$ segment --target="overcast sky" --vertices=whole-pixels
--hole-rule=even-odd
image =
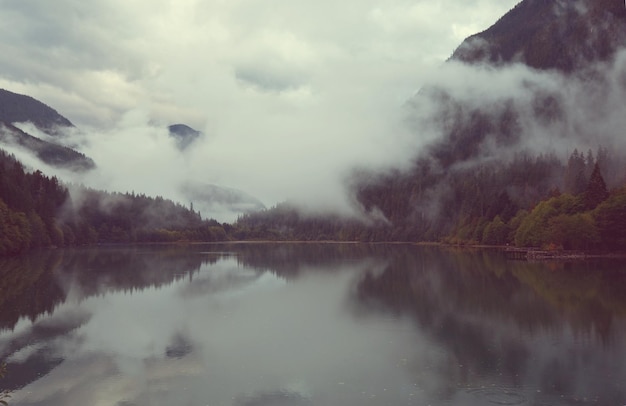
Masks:
[[[0,87],[32,96],[50,105],[81,128],[99,134],[99,140],[107,140],[110,151],[103,152],[103,146],[95,142],[88,148],[105,172],[103,186],[156,192],[159,186],[150,180],[153,160],[169,160],[185,167],[160,177],[190,176],[208,182],[246,189],[269,205],[289,197],[304,177],[317,178],[316,197],[328,178],[355,164],[383,162],[382,156],[396,153],[405,146],[393,138],[403,132],[397,126],[400,107],[449,56],[465,37],[485,29],[514,6],[519,0],[347,0],[339,1],[269,0],[54,0],[0,0]],[[154,150],[142,156],[146,141],[161,139],[148,129],[183,122],[208,134],[205,145],[196,148],[191,157],[176,157],[173,151]],[[146,176],[120,178],[121,173],[109,168],[109,162],[119,162],[120,145],[125,148],[123,158],[146,163]]]

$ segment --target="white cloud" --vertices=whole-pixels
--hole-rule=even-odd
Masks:
[[[287,198],[341,202],[340,174],[357,164],[383,165],[406,156],[406,131],[400,127],[400,107],[450,54],[467,31],[484,29],[518,1],[512,0],[439,1],[373,0],[324,1],[285,0],[255,1],[231,0],[142,1],[98,0],[87,3],[74,0],[64,0],[48,4],[39,0],[26,0],[0,4],[0,18],[11,23],[1,27],[0,86],[43,100],[83,129],[97,128],[85,153],[93,154],[110,186],[167,195],[180,177],[244,189],[270,205]],[[165,143],[156,151],[146,134],[180,121],[205,132],[208,140],[183,159]],[[125,118],[135,110],[145,117],[143,125],[126,126]]]

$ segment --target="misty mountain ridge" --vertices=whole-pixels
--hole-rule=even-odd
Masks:
[[[11,124],[0,122],[0,143],[11,146],[16,146],[32,153],[40,160],[48,165],[80,172],[90,170],[96,167],[92,159],[77,151],[65,146],[45,141],[31,135]]]
[[[577,149],[587,151],[588,168],[596,159],[591,152],[609,148],[610,158],[602,158],[606,178],[611,188],[624,183],[625,154],[623,108],[626,102],[626,6],[622,0],[524,0],[488,29],[465,40],[443,68],[443,80],[426,86],[407,104],[417,136],[422,131],[431,132],[431,140],[416,155],[413,168],[407,172],[377,173],[354,180],[353,191],[366,210],[378,209],[399,228],[403,224],[412,224],[407,232],[422,238],[440,238],[471,219],[485,218],[490,221],[496,214],[508,219],[516,209],[530,208],[554,190],[572,193],[565,181],[567,156]]]
[[[4,89],[0,89],[0,121],[11,124],[13,123],[30,122],[42,131],[50,135],[56,135],[64,128],[73,128],[74,126],[69,120],[61,115],[55,110],[49,106],[29,96],[14,93]]]
[[[402,169],[354,171],[345,183],[358,212],[382,219],[369,228],[336,219],[304,219],[292,212],[278,209],[244,217],[237,225],[251,230],[252,235],[266,229],[276,234],[297,239],[330,239],[372,241],[492,241],[488,225],[505,231],[496,241],[511,243],[511,230],[517,230],[524,216],[543,200],[563,194],[578,199],[589,181],[589,172],[598,164],[609,189],[626,184],[626,145],[623,107],[626,103],[626,6],[622,0],[523,0],[487,30],[467,38],[438,72],[406,104],[407,122],[418,143],[410,163]]]
[[[259,199],[245,192],[238,189],[220,186],[212,184],[204,184],[196,182],[188,182],[181,187],[181,192],[186,199],[194,205],[194,209],[199,211],[205,217],[215,218],[220,221],[233,221],[240,215],[264,210],[266,207]]]
[[[450,59],[472,64],[483,63],[494,65],[501,65],[513,63],[522,63],[534,69],[545,70],[553,69],[566,73],[585,68],[591,63],[610,61],[619,49],[626,46],[626,6],[623,0],[524,0],[489,28],[466,39],[454,52]]]
[[[29,96],[23,95],[0,89],[0,142],[10,147],[17,147],[30,153],[47,165],[77,171],[84,171],[93,169],[95,165],[94,161],[80,152],[68,146],[61,144],[62,136],[76,128],[69,120],[47,105]],[[39,138],[17,127],[17,123],[28,123],[35,126],[37,130],[59,140],[59,142],[53,142]]]
[[[67,146],[39,138],[29,133],[28,125],[18,127],[18,123],[32,123],[36,129],[61,141],[65,131],[77,128],[71,122],[49,106],[31,97],[0,89],[0,143],[6,146],[25,150],[47,165],[74,171],[84,171],[94,169],[96,165],[92,159]],[[266,208],[259,200],[240,190],[213,185],[187,182],[181,191],[186,202],[193,202],[198,210],[208,216],[227,218],[232,221],[239,215]],[[168,126],[169,136],[175,140],[176,147],[181,151],[187,150],[204,135],[186,124],[179,123]]]
[[[508,153],[530,148],[536,152],[545,151],[546,146],[571,151],[575,147],[596,149],[602,145],[612,147],[618,137],[617,128],[607,128],[607,115],[614,115],[616,103],[623,102],[623,68],[626,58],[626,6],[622,0],[524,0],[485,31],[467,38],[452,55],[448,64],[460,64],[455,74],[467,77],[466,83],[427,85],[408,104],[417,110],[426,105],[434,112],[418,125],[435,127],[439,134],[426,149],[428,156],[444,169],[456,164],[481,158],[501,158]]]

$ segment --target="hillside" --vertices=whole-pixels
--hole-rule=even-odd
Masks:
[[[69,169],[75,171],[84,171],[92,169],[95,167],[94,161],[83,154],[72,149],[61,145],[45,141],[31,135],[10,124],[4,122],[0,122],[0,142],[9,145],[18,146],[32,153],[43,162],[52,166]]]
[[[480,63],[498,65],[516,62],[524,63],[532,68],[543,70],[554,69],[569,73],[586,67],[591,63],[601,62],[610,60],[618,50],[626,45],[626,6],[622,0],[524,0],[487,30],[467,38],[456,50],[451,59],[473,64]]]
[[[28,172],[17,159],[0,149],[0,256],[19,254],[34,249],[54,246],[58,247],[100,243],[167,242],[184,240],[189,241],[213,241],[226,239],[226,230],[214,220],[204,220],[196,211],[167,199],[129,193],[111,193],[74,185],[69,188],[54,177],[49,177],[38,171]]]
[[[75,171],[85,171],[95,168],[95,162],[90,158],[68,146],[62,145],[60,136],[66,131],[76,128],[67,118],[60,115],[57,111],[43,103],[29,96],[14,93],[0,88],[0,143],[8,147],[16,147],[28,152],[46,164]],[[59,142],[53,142],[36,137],[18,128],[13,124],[30,122],[44,133],[57,138]]]
[[[362,221],[305,216],[284,204],[263,213],[245,216],[237,225],[254,237],[266,230],[269,236],[277,238],[330,239],[372,241],[439,241],[512,244],[539,246],[550,244],[563,247],[575,247],[625,249],[624,238],[610,225],[622,216],[626,165],[621,109],[626,102],[620,54],[626,44],[626,8],[622,0],[524,0],[487,30],[466,39],[442,70],[443,79],[426,85],[406,104],[415,139],[431,139],[416,150],[410,169],[382,172],[356,171],[345,181],[355,203],[355,213]],[[591,199],[595,185],[599,185],[601,199]],[[568,235],[589,236],[588,240],[568,240]]]
[[[31,122],[44,132],[54,136],[57,133],[59,128],[68,127],[75,127],[69,120],[58,113],[57,111],[43,103],[29,96],[23,95],[0,89],[0,121],[7,123],[26,122]]]

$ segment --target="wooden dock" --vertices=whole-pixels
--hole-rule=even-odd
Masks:
[[[578,260],[587,258],[587,256],[584,252],[574,251],[552,251],[536,249],[518,248],[506,248],[505,253],[507,258],[513,260],[539,261],[552,260]]]

